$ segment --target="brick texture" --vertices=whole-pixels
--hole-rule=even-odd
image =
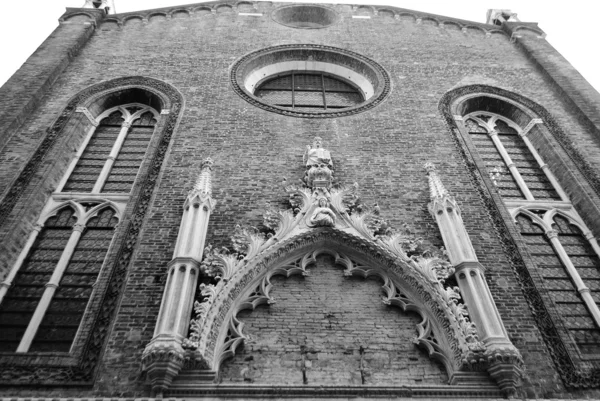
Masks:
[[[260,225],[264,202],[287,207],[282,184],[296,183],[303,175],[302,153],[315,135],[322,137],[334,160],[336,181],[346,184],[359,183],[364,203],[379,205],[382,216],[397,228],[408,222],[428,244],[441,245],[438,231],[427,210],[428,192],[423,163],[436,162],[442,178],[460,203],[463,217],[509,335],[524,357],[526,368],[522,397],[537,398],[599,398],[599,390],[572,390],[564,387],[486,212],[440,113],[439,102],[446,91],[467,84],[485,84],[513,91],[540,104],[553,115],[598,172],[600,165],[599,140],[543,70],[519,47],[502,34],[467,29],[408,16],[395,19],[363,10],[371,19],[353,19],[350,5],[333,6],[344,18],[327,29],[295,29],[277,24],[268,14],[277,4],[258,2],[255,11],[263,17],[237,15],[237,10],[187,13],[126,20],[121,27],[115,23],[99,24],[95,30],[76,24],[60,27],[50,39],[74,47],[88,31],[92,36],[64,68],[57,70],[62,61],[36,53],[1,91],[0,106],[20,102],[17,108],[1,107],[0,128],[11,125],[14,117],[22,120],[14,134],[3,134],[4,148],[0,150],[0,191],[8,187],[69,99],[88,86],[117,77],[140,75],[160,79],[179,89],[186,102],[150,206],[104,350],[102,363],[92,388],[0,388],[1,395],[31,397],[146,397],[151,395],[139,362],[144,348],[152,337],[164,286],[164,275],[175,244],[184,200],[206,156],[214,158],[214,198],[219,202],[210,220],[207,243],[226,246],[236,224]],[[326,259],[321,259],[308,278],[274,279],[276,304],[240,314],[254,342],[224,366],[223,381],[265,383],[302,383],[301,346],[305,348],[309,384],[361,384],[359,347],[364,344],[365,382],[371,384],[439,384],[446,380],[445,373],[411,343],[417,318],[380,304],[378,283],[346,278]],[[289,43],[325,44],[350,50],[376,60],[390,73],[393,91],[383,103],[363,114],[333,119],[301,119],[259,110],[240,98],[231,88],[229,69],[236,59],[258,49]],[[1,229],[0,277],[11,267],[47,197],[63,174],[88,126],[83,119],[72,120]],[[14,88],[21,82],[32,82],[38,68],[42,69],[38,86],[25,93]],[[106,266],[117,256],[112,252]],[[569,80],[572,70],[563,70]]]
[[[411,340],[416,337],[416,326],[422,319],[414,313],[406,313],[382,303],[381,282],[344,277],[342,268],[335,265],[332,257],[320,257],[311,269],[308,277],[293,276],[287,279],[277,277],[270,281],[275,286],[271,294],[277,302],[269,306],[261,306],[255,311],[245,311],[237,315],[245,325],[244,331],[253,341],[222,368],[222,382],[249,382],[258,384],[321,385],[375,385],[442,384],[448,380],[443,367],[430,360],[425,352],[418,349]]]

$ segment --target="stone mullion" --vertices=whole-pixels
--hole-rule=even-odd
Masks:
[[[556,191],[559,195],[562,201],[570,201],[567,195],[562,188],[553,174],[550,170],[549,167],[543,160],[529,139],[527,135],[530,131],[532,124],[530,123],[526,128],[526,129],[519,133],[521,137],[526,145],[528,150],[534,157],[539,166],[542,170]],[[541,123],[541,120],[534,120],[531,122],[540,123]]]
[[[587,231],[583,233],[584,236],[589,243],[592,248],[595,252],[598,257],[600,258],[600,247],[597,240],[591,231],[587,230],[587,227],[586,229]]]
[[[600,327],[600,310],[593,299],[590,289],[586,286],[563,246],[560,242],[557,230],[546,230],[545,234],[551,243],[557,255],[566,269],[568,274],[575,284],[577,291],[581,296],[594,320],[597,326]]]
[[[83,142],[63,177],[59,183],[57,187],[56,192],[61,192],[76,167],[78,162],[85,151],[95,132],[99,124],[96,122],[93,127],[90,128]]]
[[[115,161],[120,151],[128,133],[131,126],[131,121],[125,121],[122,125],[121,129],[102,170],[93,188],[92,193],[100,193],[106,182],[109,176]]]
[[[28,351],[33,341],[41,323],[46,313],[54,295],[59,285],[63,275],[67,268],[70,260],[85,228],[84,224],[75,224],[70,237],[49,281],[45,286],[46,287],[25,332],[16,352],[23,353]]]
[[[527,200],[535,200],[527,185],[507,151],[501,141],[498,135],[498,131],[493,130],[489,132],[489,134],[495,146],[512,175],[519,188]]]
[[[31,232],[27,241],[4,281],[0,285],[0,304],[2,303],[3,299],[24,262],[37,238],[43,227],[43,224],[36,224]]]

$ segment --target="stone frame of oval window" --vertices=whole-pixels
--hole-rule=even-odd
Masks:
[[[391,77],[384,68],[373,60],[354,52],[329,46],[303,44],[297,45],[283,45],[266,48],[247,54],[236,61],[232,66],[230,72],[230,78],[234,91],[241,97],[249,103],[264,110],[289,116],[305,118],[331,118],[348,116],[370,110],[382,102],[391,91]],[[299,111],[276,106],[264,102],[253,94],[254,88],[265,79],[294,70],[292,71],[321,72],[350,83],[360,89],[366,100],[358,105],[333,111],[323,110],[313,112]]]

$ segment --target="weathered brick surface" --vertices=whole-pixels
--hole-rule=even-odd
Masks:
[[[451,88],[469,84],[487,84],[520,93],[546,108],[598,170],[598,140],[563,98],[563,94],[522,50],[499,33],[488,36],[474,28],[462,31],[451,24],[442,29],[432,21],[370,15],[373,19],[352,19],[350,6],[334,6],[344,16],[339,23],[327,29],[303,30],[281,26],[270,19],[268,3],[258,3],[258,11],[266,13],[261,17],[239,16],[236,12],[179,14],[170,19],[155,16],[146,23],[131,19],[121,29],[115,24],[100,25],[76,58],[68,65],[20,130],[10,137],[0,156],[0,189],[8,186],[68,100],[87,86],[121,76],[140,75],[162,79],[180,90],[186,101],[135,255],[94,387],[64,389],[9,388],[0,390],[6,395],[145,396],[150,394],[139,363],[142,351],[152,336],[164,284],[161,279],[173,252],[184,198],[200,169],[202,158],[214,158],[214,197],[218,202],[209,226],[208,243],[225,245],[236,224],[258,225],[265,201],[284,206],[282,182],[295,183],[303,174],[302,152],[317,134],[333,155],[336,179],[345,184],[359,183],[365,203],[378,203],[383,217],[397,228],[408,222],[429,243],[441,245],[438,231],[427,210],[428,194],[423,163],[435,161],[448,188],[459,199],[464,219],[510,337],[523,355],[527,367],[524,388],[527,397],[600,397],[599,391],[568,391],[562,383],[491,224],[438,110],[439,99]],[[315,120],[287,117],[257,109],[238,97],[230,86],[229,69],[235,60],[251,51],[287,43],[316,43],[348,49],[376,60],[391,74],[393,90],[386,101],[368,112],[344,118]],[[227,365],[226,379],[239,380],[243,369],[251,364],[244,357],[253,355],[253,379],[274,382],[280,380],[297,383],[302,377],[296,364],[300,344],[269,343],[277,335],[295,339],[291,327],[276,324],[288,318],[287,301],[299,310],[318,309],[320,298],[303,299],[303,291],[329,296],[335,306],[313,314],[317,334],[327,333],[329,320],[323,318],[328,309],[371,315],[391,337],[379,340],[378,349],[367,347],[365,357],[374,373],[366,379],[374,383],[415,383],[424,370],[423,382],[439,383],[444,377],[410,342],[409,327],[414,327],[414,318],[384,307],[379,301],[377,283],[344,278],[333,268],[315,268],[313,278],[276,280],[278,304],[243,315],[258,344],[264,344],[279,365],[270,365],[271,360],[252,346]],[[60,178],[83,135],[74,122],[53,149],[0,233],[3,273],[11,265],[26,237],[29,224],[37,218],[43,202]],[[368,329],[364,321],[348,319],[350,325],[334,336],[306,338],[307,347],[318,350],[307,379],[351,383],[356,379],[357,347]],[[334,377],[327,366],[335,361],[349,365],[344,374]],[[315,278],[339,281],[327,291]],[[283,359],[281,346],[291,346],[289,359]],[[336,352],[324,351],[328,345]]]
[[[267,306],[262,306],[254,311],[245,311],[237,315],[245,325],[244,332],[254,340],[222,368],[222,382],[249,382],[258,384],[361,385],[443,384],[448,380],[444,369],[428,358],[426,352],[420,351],[410,340],[416,337],[416,326],[422,319],[414,313],[405,314],[398,309],[382,304],[382,285],[378,281],[344,277],[342,268],[335,265],[332,257],[319,257],[307,277],[293,276],[287,279],[277,276],[270,281],[275,286],[271,293],[277,303]]]

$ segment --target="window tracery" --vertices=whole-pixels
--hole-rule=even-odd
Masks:
[[[61,182],[46,204],[38,221],[38,227],[31,232],[29,239],[6,279],[0,284],[0,325],[3,329],[0,335],[0,352],[70,352],[113,238],[114,232],[128,199],[156,126],[158,113],[147,105],[133,103],[110,108],[98,116]]]
[[[465,128],[483,161],[487,172],[512,216],[550,299],[572,340],[583,357],[600,356],[600,311],[597,304],[600,300],[600,247],[551,171],[527,136],[532,127],[542,121],[535,118],[524,128],[504,117],[493,113],[475,111],[463,117]]]
[[[360,90],[338,78],[321,73],[292,73],[269,79],[258,85],[255,94],[258,98],[276,106],[298,110],[307,109],[342,109],[360,104],[364,100]]]

